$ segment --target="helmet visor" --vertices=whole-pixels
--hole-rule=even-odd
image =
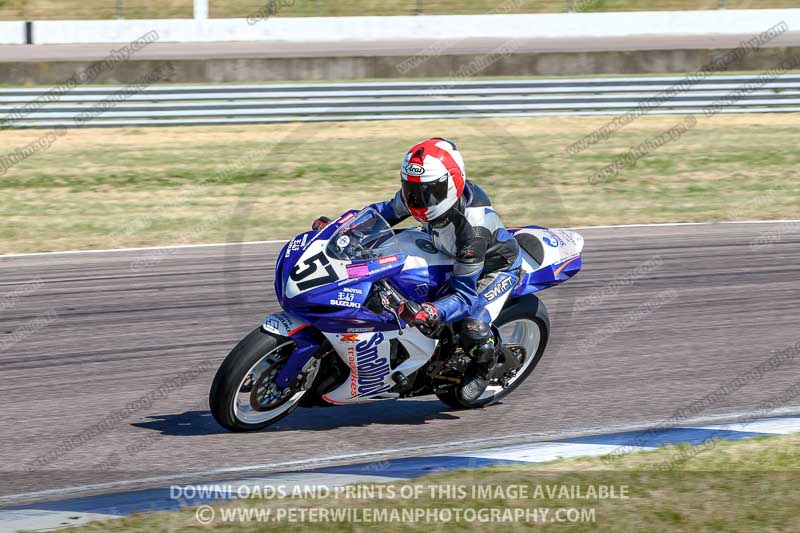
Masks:
[[[402,179],[402,192],[407,206],[411,208],[427,208],[436,206],[447,198],[448,190],[448,179],[449,175],[446,174],[435,180],[427,182],[412,182]]]

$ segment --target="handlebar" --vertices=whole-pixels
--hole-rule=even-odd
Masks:
[[[379,283],[379,293],[382,305],[387,311],[393,315],[397,324],[399,334],[403,335],[403,329],[401,320],[399,316],[398,308],[402,304],[406,306],[410,313],[416,315],[422,310],[421,304],[414,302],[403,297],[388,281],[384,280]]]

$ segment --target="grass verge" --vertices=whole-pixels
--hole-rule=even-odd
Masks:
[[[572,0],[452,0],[405,0],[389,3],[376,0],[353,0],[346,2],[331,0],[298,1],[292,0],[209,0],[210,17],[215,18],[246,17],[261,12],[283,17],[312,16],[368,16],[416,15],[419,8],[427,15],[505,13],[555,13],[575,9],[585,12],[716,9],[720,7],[720,0],[652,0],[646,3],[639,0],[593,0],[580,2]],[[21,20],[64,19],[108,19],[122,16],[127,19],[146,18],[192,18],[192,0],[163,0],[157,3],[140,0],[128,0],[124,2],[114,2],[110,0],[93,0],[81,2],[77,0],[0,0],[0,20],[13,19]],[[729,9],[796,7],[792,0],[726,0],[725,7]]]
[[[242,500],[214,507],[214,522],[203,526],[198,523],[196,509],[136,516],[84,525],[67,531],[85,532],[196,531],[282,531],[290,526],[297,531],[410,531],[517,530],[540,528],[562,531],[719,531],[743,532],[760,531],[797,531],[800,527],[800,491],[796,490],[800,474],[800,434],[753,438],[740,441],[710,441],[699,448],[688,446],[670,446],[658,450],[621,456],[611,468],[600,458],[582,458],[525,466],[506,466],[441,473],[399,483],[365,486],[361,493],[341,491],[322,498],[296,497]],[[328,517],[345,509],[383,509],[414,513],[414,509],[438,509],[436,516],[445,516],[448,508],[454,517],[460,508],[461,522],[373,523],[336,521],[325,524],[305,522],[289,523],[289,509],[304,509],[307,516],[312,516],[310,509],[326,509]],[[478,509],[510,509],[524,520],[480,522]],[[276,517],[283,508],[284,520],[267,523],[241,519],[249,508]],[[469,521],[467,509],[475,510],[475,521]],[[224,511],[233,513],[231,521],[223,521]],[[532,516],[539,516],[541,520],[533,523]],[[294,510],[296,519],[302,512]]]
[[[306,228],[320,214],[334,215],[392,196],[398,185],[399,162],[409,146],[426,137],[438,135],[454,139],[467,160],[468,175],[488,191],[506,224],[575,225],[688,221],[795,218],[800,210],[800,184],[795,175],[800,161],[797,114],[723,115],[699,118],[697,126],[649,154],[608,181],[591,186],[589,177],[632,147],[673,127],[682,117],[644,116],[620,130],[613,137],[571,157],[565,147],[610,121],[610,117],[544,117],[497,119],[460,119],[169,128],[74,129],[0,175],[0,253],[123,247],[286,238]],[[4,158],[50,133],[42,130],[8,130],[0,132],[0,155]]]

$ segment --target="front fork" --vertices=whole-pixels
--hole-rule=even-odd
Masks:
[[[288,337],[295,343],[295,349],[281,369],[275,379],[275,384],[279,389],[283,389],[294,384],[300,376],[310,361],[316,356],[321,357],[326,353],[323,349],[323,346],[327,341],[316,328],[310,327],[307,327]]]

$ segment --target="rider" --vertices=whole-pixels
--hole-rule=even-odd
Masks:
[[[416,314],[402,304],[398,312],[408,325],[433,327],[438,323],[453,323],[461,321],[462,346],[474,362],[459,393],[464,401],[470,402],[478,399],[487,387],[489,370],[495,362],[496,350],[491,326],[511,290],[518,283],[521,260],[518,243],[502,224],[487,195],[481,188],[467,180],[463,158],[453,142],[442,138],[432,138],[415,145],[406,155],[401,168],[401,189],[391,200],[370,205],[393,226],[410,216],[421,222],[438,250],[456,259],[452,284],[452,293],[434,302],[423,303]],[[314,224],[314,229],[320,229],[331,221],[321,216]]]

